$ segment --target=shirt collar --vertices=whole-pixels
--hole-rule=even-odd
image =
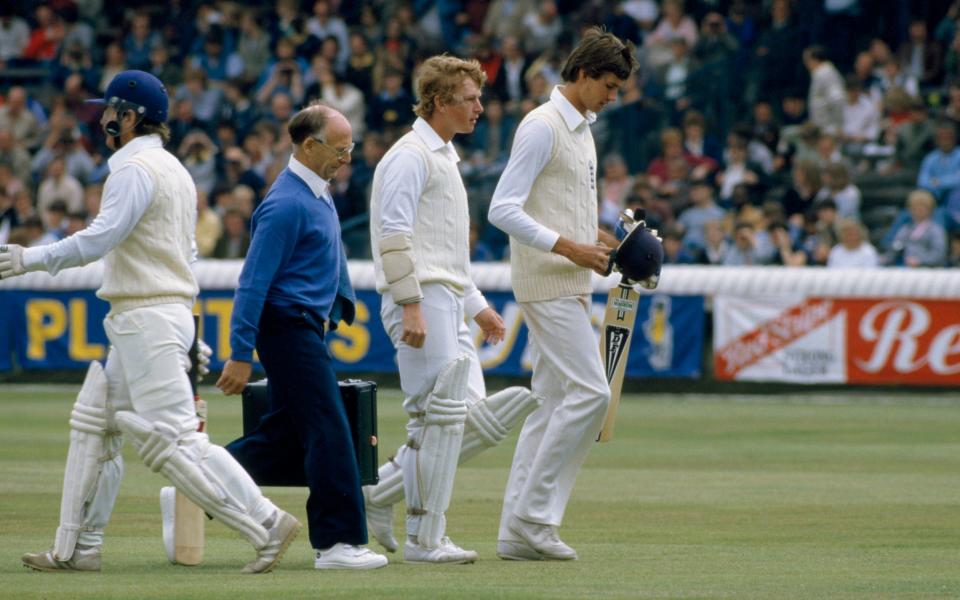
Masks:
[[[442,150],[453,163],[459,162],[460,158],[452,142],[444,142],[429,123],[421,117],[418,117],[412,125],[413,130],[427,146],[431,152],[437,152]]]
[[[329,183],[291,155],[288,165],[289,170],[302,179],[308,186],[313,194],[318,198],[323,198],[329,202],[328,193]]]
[[[597,115],[591,111],[587,111],[585,115],[579,112],[567,98],[561,93],[561,86],[555,86],[550,96],[550,100],[560,112],[570,131],[577,129],[583,123],[591,124],[596,121]]]
[[[110,172],[116,171],[120,166],[136,154],[147,149],[158,148],[162,148],[163,144],[159,134],[152,134],[144,136],[139,136],[132,139],[114,153],[107,161]]]

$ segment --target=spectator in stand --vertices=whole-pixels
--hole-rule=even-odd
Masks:
[[[801,55],[804,33],[792,18],[790,0],[773,0],[770,6],[769,23],[758,39],[755,54],[758,73],[757,92],[760,98],[769,100],[775,107],[783,101],[786,93],[792,91],[802,79]]]
[[[350,53],[344,75],[347,81],[359,89],[365,98],[373,96],[373,74],[376,61],[376,56],[370,48],[367,38],[361,32],[352,32],[349,38]]]
[[[805,49],[803,53],[803,61],[805,66],[810,73],[810,85],[808,93],[808,103],[810,114],[810,120],[824,131],[830,133],[839,133],[843,127],[845,97],[843,80],[833,63],[829,61],[826,50],[823,46],[815,45]]]
[[[228,209],[225,214],[223,220],[223,231],[214,248],[211,258],[222,259],[241,259],[245,257],[250,245],[250,235],[244,215],[238,209]]]
[[[861,93],[867,97],[879,107],[882,103],[882,91],[880,88],[879,79],[875,73],[875,66],[873,57],[869,51],[863,51],[858,53],[855,59],[852,72],[847,79],[855,79],[860,85]]]
[[[74,126],[62,129],[52,128],[42,148],[35,154],[31,164],[31,169],[36,175],[45,172],[47,167],[54,158],[60,158],[64,160],[66,173],[81,183],[85,183],[89,181],[96,167],[92,158],[80,142],[80,135],[78,129]],[[69,124],[74,125],[71,118]],[[76,207],[71,206],[71,211]]]
[[[216,157],[218,150],[213,142],[205,132],[198,130],[194,130],[186,135],[177,150],[177,155],[191,175],[198,189],[210,193],[216,184]]]
[[[30,153],[26,151],[22,145],[17,143],[11,130],[7,128],[0,127],[0,164],[6,164],[12,173],[24,175],[29,174],[31,161]],[[9,189],[7,193],[12,193]]]
[[[753,139],[761,143],[768,148],[771,153],[775,153],[778,145],[780,133],[780,125],[775,115],[771,104],[768,101],[762,100],[755,103],[752,110],[752,117],[750,124]]]
[[[914,171],[918,170],[925,156],[934,149],[935,129],[929,117],[929,111],[927,105],[923,102],[918,100],[913,103],[910,113],[910,119],[895,130],[892,136],[895,149],[895,163],[892,168],[888,168],[887,172],[896,168]],[[958,108],[960,108],[960,87],[957,88]]]
[[[668,166],[671,159],[680,158],[684,160],[691,170],[688,176],[693,180],[700,180],[705,178],[715,171],[718,165],[716,161],[706,156],[694,157],[684,151],[682,134],[679,129],[669,128],[663,130],[660,135],[661,156],[653,160],[648,167],[647,173],[653,186],[658,189],[663,183],[676,178],[675,174],[671,177]],[[682,176],[686,177],[688,173],[684,172]]]
[[[616,227],[621,211],[626,207],[625,202],[632,188],[633,180],[628,171],[627,166],[622,156],[615,154],[609,154],[603,160],[602,165],[603,173],[599,183],[599,225],[612,232]]]
[[[922,18],[914,18],[910,23],[907,32],[909,38],[900,45],[897,58],[901,71],[920,84],[921,89],[928,90],[937,86],[942,82],[943,69],[943,52],[939,42],[929,39],[926,21]]]
[[[342,73],[346,67],[349,53],[348,31],[345,22],[337,16],[329,0],[316,0],[313,5],[311,18],[306,23],[306,28],[312,35],[321,40],[332,37],[337,41],[337,55],[334,59],[333,68],[338,72]]]
[[[960,150],[957,146],[957,132],[952,123],[942,122],[936,126],[935,137],[936,149],[931,152],[923,159],[917,179],[917,186],[931,192],[939,203],[945,202],[952,192],[960,186]]]
[[[799,245],[795,243],[791,235],[787,224],[781,221],[774,221],[768,227],[768,232],[774,251],[769,264],[790,267],[801,267],[806,265],[807,261],[807,257],[805,253]]]
[[[365,100],[360,90],[348,82],[328,66],[320,69],[318,83],[322,89],[319,100],[343,114],[351,124],[355,141],[360,141],[366,128],[365,117],[366,113]]]
[[[701,112],[694,110],[689,110],[684,114],[682,123],[684,151],[698,160],[705,156],[720,164],[723,160],[723,148],[720,142],[706,131],[706,121]]]
[[[68,213],[65,201],[60,199],[55,199],[43,208],[41,214],[45,231],[43,237],[36,243],[41,244],[48,244],[57,242],[65,237],[66,218]]]
[[[215,83],[221,83],[226,80],[239,78],[244,73],[244,67],[242,59],[237,53],[226,50],[226,35],[223,28],[219,26],[211,26],[204,38],[202,48],[190,57],[189,63],[192,68],[203,71],[209,80]]]
[[[679,216],[677,220],[682,228],[684,247],[702,249],[707,246],[706,233],[705,228],[707,223],[714,222],[721,222],[726,212],[716,204],[714,187],[706,181],[700,181],[692,185],[690,193],[691,206],[683,211]]]
[[[527,12],[522,19],[524,29],[523,34],[526,49],[528,53],[535,55],[554,48],[563,29],[556,3],[552,0],[539,0],[535,11]]]
[[[48,4],[41,4],[36,9],[34,14],[35,20],[35,25],[30,34],[28,42],[21,55],[23,58],[43,63],[49,63],[56,59],[62,41],[66,33],[66,28],[60,16]]]
[[[197,213],[196,242],[198,255],[202,258],[208,258],[212,256],[215,247],[222,234],[223,226],[221,218],[217,212],[210,208],[208,194],[198,190],[197,197]]]
[[[768,253],[763,252],[758,246],[754,226],[746,222],[738,222],[735,227],[732,246],[728,250],[724,258],[723,266],[751,266],[767,264],[769,260]]]
[[[0,189],[0,244],[7,244],[11,233],[18,225],[18,221],[13,199],[11,195],[6,194],[4,190]]]
[[[698,264],[709,265],[722,265],[731,246],[724,229],[724,225],[722,219],[705,222],[703,227],[704,233],[704,247],[698,254]]]
[[[412,108],[414,101],[403,86],[403,72],[391,69],[384,73],[382,89],[368,102],[367,125],[370,129],[392,133],[398,133],[413,122],[414,116]]]
[[[502,169],[506,163],[506,158],[509,153],[512,136],[517,124],[516,120],[510,115],[505,113],[504,106],[500,99],[495,96],[485,102],[484,112],[469,139],[472,154],[471,161],[476,165],[486,168],[497,165]]]
[[[699,66],[692,60],[686,40],[681,37],[677,37],[667,43],[669,54],[663,64],[654,69],[654,80],[657,84],[658,94],[666,108],[670,125],[679,125],[682,115],[693,105],[698,102],[700,96],[699,81],[697,75]]]
[[[673,226],[667,226],[661,233],[663,250],[664,250],[663,264],[693,264],[697,263],[697,257],[694,252],[685,247],[683,243],[683,233],[679,227]]]
[[[154,47],[163,43],[159,33],[151,29],[150,17],[148,13],[140,11],[134,14],[130,23],[130,29],[123,41],[123,48],[126,54],[127,62],[132,69],[145,70],[150,66],[150,53]]]
[[[765,187],[764,171],[760,166],[748,161],[748,144],[738,136],[730,133],[725,153],[726,167],[717,174],[717,182],[720,186],[720,202],[729,206],[732,202],[733,189],[740,184],[744,184],[750,188],[751,195],[758,195]]]
[[[27,108],[28,96],[25,87],[15,86],[9,89],[5,102],[0,108],[0,131],[6,130],[11,132],[16,144],[28,150],[34,148],[40,141],[41,127],[37,117]]]
[[[728,144],[734,140],[738,140],[747,146],[747,162],[753,164],[758,170],[761,181],[774,172],[774,166],[775,158],[773,152],[761,141],[754,136],[753,130],[749,124],[745,123],[734,124],[728,136]],[[726,160],[724,155],[721,155],[721,160]]]
[[[527,84],[525,74],[530,64],[523,52],[519,38],[511,35],[502,39],[500,47],[503,58],[499,76],[490,89],[492,94],[499,96],[506,103],[506,110],[515,116],[519,109],[519,104],[528,94]]]
[[[170,52],[165,44],[158,44],[151,49],[149,57],[149,64],[145,70],[160,79],[168,89],[175,89],[183,83],[183,70],[177,62],[171,61],[170,56]]]
[[[815,153],[815,160],[822,169],[832,163],[839,162],[847,163],[846,159],[841,152],[836,135],[826,132],[821,132],[816,140]]]
[[[861,222],[855,219],[840,219],[837,224],[837,229],[840,241],[830,251],[827,261],[826,266],[832,268],[874,268],[880,266],[880,258],[874,246],[868,242],[866,229]]]
[[[944,228],[932,218],[936,204],[935,196],[925,189],[918,189],[910,193],[907,200],[907,208],[911,220],[897,230],[884,256],[884,264],[912,267],[945,267],[947,255],[947,237]]]
[[[0,68],[4,67],[7,62],[21,57],[30,40],[30,28],[26,20],[17,15],[15,3],[11,2],[5,2],[0,5]]]
[[[105,92],[109,83],[115,76],[129,68],[126,62],[126,58],[124,50],[120,43],[113,42],[106,45],[104,66],[99,70],[99,79],[97,83],[97,91],[101,92]]]
[[[882,117],[879,106],[864,93],[861,82],[853,76],[849,76],[846,80],[846,102],[843,112],[843,127],[841,133],[844,153],[849,156],[861,156],[863,152],[863,145],[877,141],[879,137]]]
[[[39,185],[37,196],[37,210],[43,215],[56,200],[65,204],[64,213],[68,211],[80,211],[84,209],[84,192],[83,187],[77,179],[66,172],[65,159],[61,157],[55,157],[50,162],[46,170],[46,176]]]
[[[917,80],[908,73],[901,71],[899,62],[892,58],[882,63],[877,85],[881,93],[885,96],[892,90],[897,89],[902,90],[907,93],[910,97],[918,97],[920,92]]]
[[[827,165],[822,171],[824,185],[817,194],[814,201],[815,205],[827,199],[832,199],[836,206],[838,217],[849,219],[859,220],[860,216],[861,194],[859,188],[851,181],[849,171],[845,164],[838,162],[834,162]]]
[[[960,79],[955,79],[948,84],[947,89],[947,100],[946,104],[939,113],[941,120],[947,121],[951,122],[958,131],[960,131]]]
[[[236,51],[236,55],[242,60],[242,72],[239,77],[245,84],[255,83],[268,64],[271,54],[270,48],[271,42],[269,35],[264,29],[260,22],[260,11],[256,8],[248,8],[241,13]]]
[[[812,209],[815,196],[821,188],[821,177],[820,170],[816,163],[809,161],[799,161],[792,170],[792,186],[784,194],[781,199],[781,203],[788,218],[796,225],[803,225],[802,216]]]
[[[523,17],[535,10],[535,0],[493,0],[490,4],[484,18],[482,29],[483,34],[487,37],[502,41],[509,37],[521,37],[524,33]]]
[[[657,68],[669,61],[671,55],[670,44],[674,39],[680,38],[684,40],[687,49],[693,48],[696,44],[698,36],[697,26],[693,20],[684,14],[682,0],[664,0],[662,4],[662,17],[655,29],[644,38],[643,60],[648,67]]]

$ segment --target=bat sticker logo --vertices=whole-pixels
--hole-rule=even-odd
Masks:
[[[606,357],[606,375],[608,383],[611,382],[625,350],[628,346],[631,333],[630,329],[614,326],[606,326],[604,334],[604,345]]]

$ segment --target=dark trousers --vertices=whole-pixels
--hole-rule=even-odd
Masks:
[[[261,486],[278,485],[306,485],[310,491],[306,506],[310,539],[313,549],[325,549],[337,543],[360,545],[368,543],[364,507],[357,463],[347,417],[341,400],[337,381],[325,343],[323,326],[309,312],[291,307],[280,307],[266,304],[261,317],[257,339],[257,351],[268,378],[270,409],[253,432],[228,444],[226,448]]]

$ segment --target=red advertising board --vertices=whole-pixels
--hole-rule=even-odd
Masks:
[[[960,383],[960,300],[799,298],[795,297],[754,299],[718,297],[715,306],[714,350],[715,376],[722,380],[786,381],[813,383],[831,382],[948,385]]]

